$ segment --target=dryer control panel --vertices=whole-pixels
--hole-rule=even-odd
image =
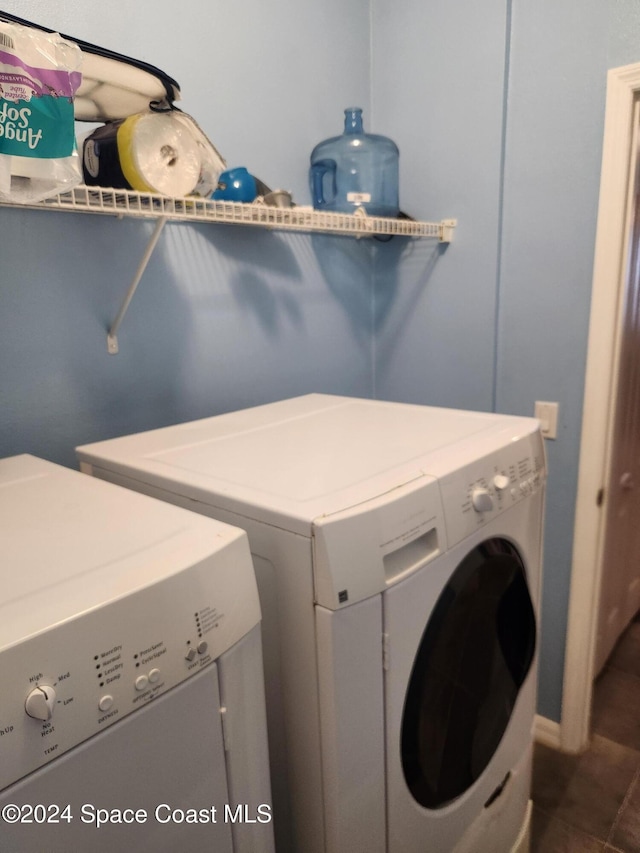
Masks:
[[[149,703],[206,666],[215,666],[215,660],[260,622],[260,610],[246,534],[231,538],[208,558],[122,598],[109,600],[109,578],[103,575],[102,597],[108,601],[0,651],[1,688],[0,693],[0,790]],[[50,589],[51,596],[64,594],[64,590]],[[77,584],[89,583],[89,579],[78,577]]]
[[[542,489],[546,479],[546,471],[543,441],[540,432],[525,436],[482,458],[440,479],[449,548],[512,506]]]

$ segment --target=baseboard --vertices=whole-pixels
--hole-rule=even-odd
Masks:
[[[544,745],[558,750],[561,749],[561,744],[560,723],[536,714],[534,721],[534,737],[535,741]]]

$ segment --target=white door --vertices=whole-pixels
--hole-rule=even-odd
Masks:
[[[617,391],[614,402],[615,411],[611,444],[612,452],[605,490],[607,494],[599,612],[598,619],[594,676],[600,672],[620,636],[640,607],[640,183],[637,162],[632,211],[628,269],[622,307]]]
[[[612,622],[611,634],[615,639],[619,617],[611,614],[621,596],[608,588],[618,585],[614,578],[617,558],[604,558],[609,499],[615,504],[620,497],[619,511],[624,519],[629,517],[624,505],[626,499],[624,486],[637,483],[633,469],[617,466],[612,477],[611,459],[615,452],[613,436],[619,377],[618,372],[624,328],[623,315],[626,303],[635,309],[637,299],[637,255],[631,246],[637,242],[637,227],[633,242],[635,205],[635,174],[638,138],[638,100],[640,96],[640,63],[610,70],[608,74],[600,195],[589,334],[572,564],[572,573],[562,702],[561,745],[567,752],[580,752],[588,745],[593,678],[612,644],[603,631],[599,651],[597,647],[598,626]],[[609,544],[622,542],[623,535],[609,537]],[[629,272],[631,258],[634,283],[630,287]],[[631,398],[628,390],[622,395],[627,401]],[[637,342],[637,325],[633,336]],[[632,607],[638,606],[631,596]]]

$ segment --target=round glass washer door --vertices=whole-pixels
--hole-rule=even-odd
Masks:
[[[405,701],[401,733],[401,759],[406,782],[413,796],[422,806],[434,809],[442,807],[464,793],[480,776],[492,758],[508,725],[519,691],[530,669],[536,646],[535,615],[527,584],[524,564],[516,548],[504,538],[492,538],[476,546],[458,566],[440,595],[423,635],[414,662]]]

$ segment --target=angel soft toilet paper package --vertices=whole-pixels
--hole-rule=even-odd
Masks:
[[[76,149],[73,99],[81,81],[82,54],[79,47],[59,35],[0,21],[0,201],[30,203],[70,189],[81,181],[82,175],[79,157]]]

